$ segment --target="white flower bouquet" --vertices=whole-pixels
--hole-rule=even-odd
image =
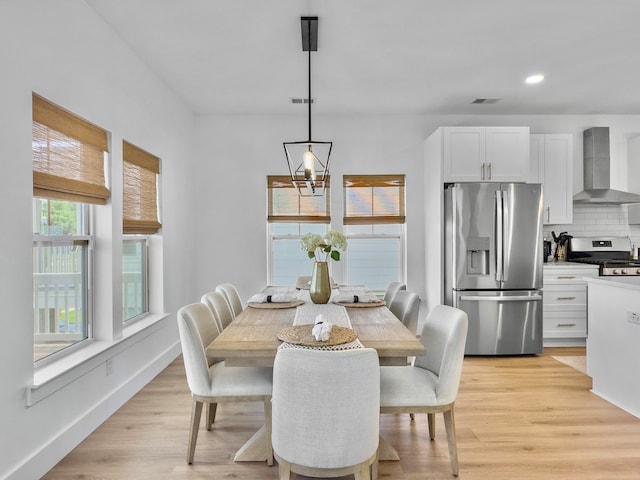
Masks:
[[[345,251],[347,248],[347,241],[345,236],[341,233],[334,230],[329,230],[324,239],[320,234],[308,233],[302,236],[301,241],[302,249],[306,251],[309,258],[317,261],[327,261],[329,257],[336,261],[340,261],[340,251]],[[322,259],[324,254],[324,260]]]

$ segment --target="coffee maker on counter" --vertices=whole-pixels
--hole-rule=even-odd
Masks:
[[[566,232],[562,232],[557,236],[554,231],[551,231],[553,239],[556,244],[555,252],[553,257],[554,261],[559,262],[563,262],[567,260],[567,251],[569,247],[569,240],[574,237]]]

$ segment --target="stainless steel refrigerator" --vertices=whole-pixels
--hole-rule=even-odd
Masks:
[[[542,281],[543,275],[542,188],[541,184],[504,183],[470,183],[448,185],[445,189],[444,287],[445,303],[464,310],[470,319],[465,353],[469,355],[502,355],[535,354],[542,352]]]

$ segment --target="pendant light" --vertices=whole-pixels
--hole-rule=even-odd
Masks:
[[[283,142],[286,157],[293,185],[297,188],[301,196],[321,196],[325,194],[325,189],[328,185],[329,167],[329,162],[332,146],[332,142],[313,141],[311,131],[311,109],[312,105],[311,88],[311,51],[317,51],[318,17],[301,17],[302,43],[303,51],[308,52],[308,137],[307,141],[289,142]]]

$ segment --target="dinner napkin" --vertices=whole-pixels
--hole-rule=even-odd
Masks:
[[[371,294],[361,293],[362,294],[346,295],[337,295],[332,299],[334,303],[376,303],[381,300],[375,295]]]
[[[248,303],[287,303],[296,300],[296,298],[290,295],[281,294],[277,294],[269,295],[260,293],[253,295],[250,299],[249,297]]]
[[[333,324],[329,322],[325,321],[325,318],[323,314],[316,315],[315,324],[312,330],[312,334],[317,341],[325,341],[329,340]]]

